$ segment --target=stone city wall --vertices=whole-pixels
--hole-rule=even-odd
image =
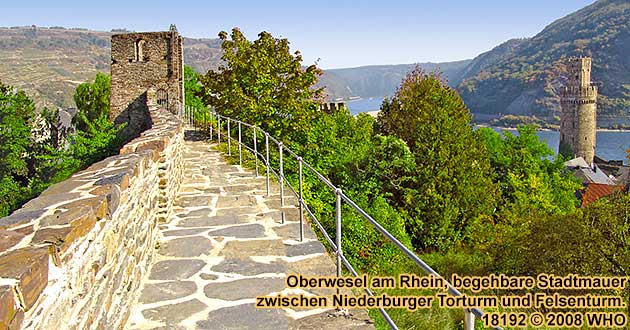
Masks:
[[[181,121],[168,111],[149,105],[152,127],[124,146],[118,155],[107,158],[74,175],[67,180],[54,185],[7,217],[0,219],[0,329],[120,329],[124,326],[141,280],[146,273],[155,251],[157,228],[160,221],[167,219],[183,172],[182,165],[183,129]]]

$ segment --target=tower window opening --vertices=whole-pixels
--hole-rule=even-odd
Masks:
[[[157,103],[159,106],[166,107],[168,106],[168,95],[167,91],[163,89],[159,89],[156,94],[157,94]]]
[[[145,41],[141,39],[139,40],[137,40],[135,44],[135,61],[137,62],[141,62],[145,60],[144,51],[144,47]]]

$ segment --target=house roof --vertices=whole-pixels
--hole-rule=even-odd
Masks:
[[[623,191],[625,186],[616,185],[612,185],[596,183],[589,183],[586,188],[582,193],[582,207],[587,205],[602,197],[610,195],[616,192]]]
[[[579,178],[582,179],[584,184],[591,183],[595,183],[611,185],[615,185],[617,183],[603,171],[595,164],[593,164],[593,167],[589,166],[586,162],[582,157],[578,157],[565,162],[564,165],[569,169],[574,170],[574,175]]]
[[[575,174],[578,177],[585,179],[585,181],[589,183],[593,183],[609,185],[614,185],[617,183],[612,179],[596,165],[595,165],[593,169],[589,168],[584,168],[582,167],[577,169]]]
[[[585,167],[588,168],[589,166],[586,162],[582,157],[578,157],[573,159],[572,159],[564,163],[565,167],[574,168],[581,168]]]

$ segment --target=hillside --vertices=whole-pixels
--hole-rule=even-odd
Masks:
[[[73,94],[77,85],[93,78],[98,71],[109,72],[110,64],[110,38],[113,32],[90,31],[85,29],[68,29],[61,27],[48,28],[36,27],[16,27],[12,28],[0,28],[0,81],[24,90],[41,106],[74,107]],[[206,71],[217,66],[221,55],[219,39],[197,39],[185,38],[184,45],[185,63],[200,71]]]
[[[592,76],[594,81],[600,87],[599,110],[600,115],[627,115],[630,110],[630,32],[630,3],[626,0],[601,0],[550,24],[542,31],[532,38],[511,40],[475,58],[462,74],[462,79],[457,88],[472,111],[481,113],[526,114],[535,114],[541,116],[559,114],[559,87],[565,83],[565,58],[573,56],[593,56]]]
[[[404,64],[400,65],[379,65],[358,67],[354,68],[332,69],[326,70],[320,80],[317,86],[325,86],[327,90],[329,98],[333,99],[338,98],[360,97],[364,98],[373,97],[380,97],[392,95],[405,76],[407,72],[413,68],[416,64]],[[448,81],[458,82],[462,71],[466,68],[471,60],[463,60],[463,61],[436,63],[418,63],[420,67],[427,71],[439,70]]]
[[[600,87],[599,116],[628,116],[630,112],[630,22],[630,2],[626,0],[601,0],[552,23],[535,36],[530,38],[509,40],[471,60],[440,63],[420,63],[421,67],[427,71],[440,70],[450,85],[458,90],[471,110],[479,114],[502,114],[535,115],[549,118],[559,114],[559,87],[565,83],[565,58],[572,56],[593,56],[593,80]],[[27,27],[10,28],[0,28],[0,80],[27,91],[39,105],[74,107],[72,96],[77,84],[93,78],[96,71],[109,71],[110,33],[78,29]],[[380,65],[326,70],[317,85],[325,86],[330,99],[357,97],[367,98],[391,95],[414,64]],[[202,73],[214,68],[220,63],[221,52],[219,39],[199,39],[185,38],[184,62]]]

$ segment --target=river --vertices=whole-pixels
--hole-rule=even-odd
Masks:
[[[630,149],[630,131],[605,131],[601,130],[597,132],[596,141],[596,155],[607,160],[623,160],[627,165],[626,150]],[[348,108],[352,114],[357,114],[363,112],[378,111],[384,98],[370,98],[368,99],[359,99],[346,102]],[[541,140],[546,142],[549,147],[556,153],[558,152],[559,136],[559,132],[550,130],[541,130],[536,133]],[[499,127],[493,129],[500,131]],[[514,129],[508,129],[514,131]]]

